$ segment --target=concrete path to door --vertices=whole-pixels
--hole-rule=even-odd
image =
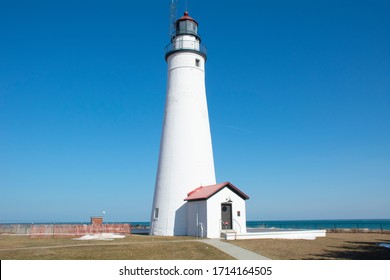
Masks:
[[[237,259],[238,260],[271,260],[268,258],[263,256],[235,245],[231,244],[227,242],[224,242],[219,239],[202,239],[200,241],[215,247],[220,250],[229,255]]]

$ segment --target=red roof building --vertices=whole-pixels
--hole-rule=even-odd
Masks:
[[[187,229],[188,235],[200,237],[217,238],[221,237],[221,234],[242,234],[246,233],[246,201],[250,197],[229,182],[223,182],[223,183],[207,186],[201,186],[188,193],[186,198],[184,199],[187,203],[188,222]]]

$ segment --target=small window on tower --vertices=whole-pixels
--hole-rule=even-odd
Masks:
[[[195,65],[198,67],[200,67],[200,59],[195,59]]]
[[[158,219],[159,212],[159,208],[155,208],[154,214],[154,218],[157,219]]]
[[[240,217],[241,216],[241,212],[239,211],[237,211],[237,216]]]

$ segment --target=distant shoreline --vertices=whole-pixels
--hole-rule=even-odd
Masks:
[[[332,231],[343,230],[351,230],[364,232],[365,231],[390,231],[390,219],[335,219],[333,220],[287,220],[253,221],[247,221],[246,226],[249,228],[276,229],[324,229]],[[91,222],[54,222],[50,221],[22,222],[14,221],[16,222],[0,222],[0,233],[4,232],[4,228],[13,225],[27,226],[34,225],[87,225]],[[130,224],[133,229],[148,228],[149,226],[149,222],[104,222],[104,224]]]
[[[344,222],[351,223],[349,222],[357,223],[355,222],[364,223],[379,222],[390,223],[390,218],[382,219],[378,219],[375,218],[371,219],[297,219],[275,220],[248,220],[247,223],[281,223],[279,222],[286,223],[309,223],[314,222],[319,223]],[[91,221],[64,221],[42,220],[0,220],[0,224],[87,224]],[[112,224],[149,224],[149,221],[105,221],[105,223]]]

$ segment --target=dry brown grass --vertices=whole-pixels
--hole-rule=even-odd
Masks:
[[[232,257],[209,245],[199,242],[193,242],[197,240],[189,237],[163,237],[141,236],[133,235],[123,239],[108,241],[87,241],[73,240],[68,238],[48,239],[31,239],[27,236],[5,235],[0,235],[0,259],[3,260],[215,260],[232,259]]]
[[[67,238],[47,239],[31,239],[27,236],[5,235],[0,235],[0,260],[80,260],[84,259],[93,260],[216,260],[233,259],[230,256],[209,245],[196,241],[197,239],[189,237],[162,237],[133,235],[122,239],[110,241],[78,241]],[[328,233],[327,237],[319,238],[315,240],[297,240],[267,239],[228,241],[231,243],[273,259],[286,260],[305,260],[315,259],[319,260],[334,259],[339,260],[343,259],[358,260],[390,260],[390,249],[380,247],[376,244],[383,242],[390,242],[390,234],[360,233]]]
[[[317,238],[316,240],[293,240],[271,239],[245,240],[229,241],[231,243],[263,255],[272,259],[283,260],[325,260],[329,259],[338,260],[390,260],[390,249],[384,248],[377,245],[378,243],[383,242],[390,243],[390,234],[364,233],[327,233],[326,237]]]

